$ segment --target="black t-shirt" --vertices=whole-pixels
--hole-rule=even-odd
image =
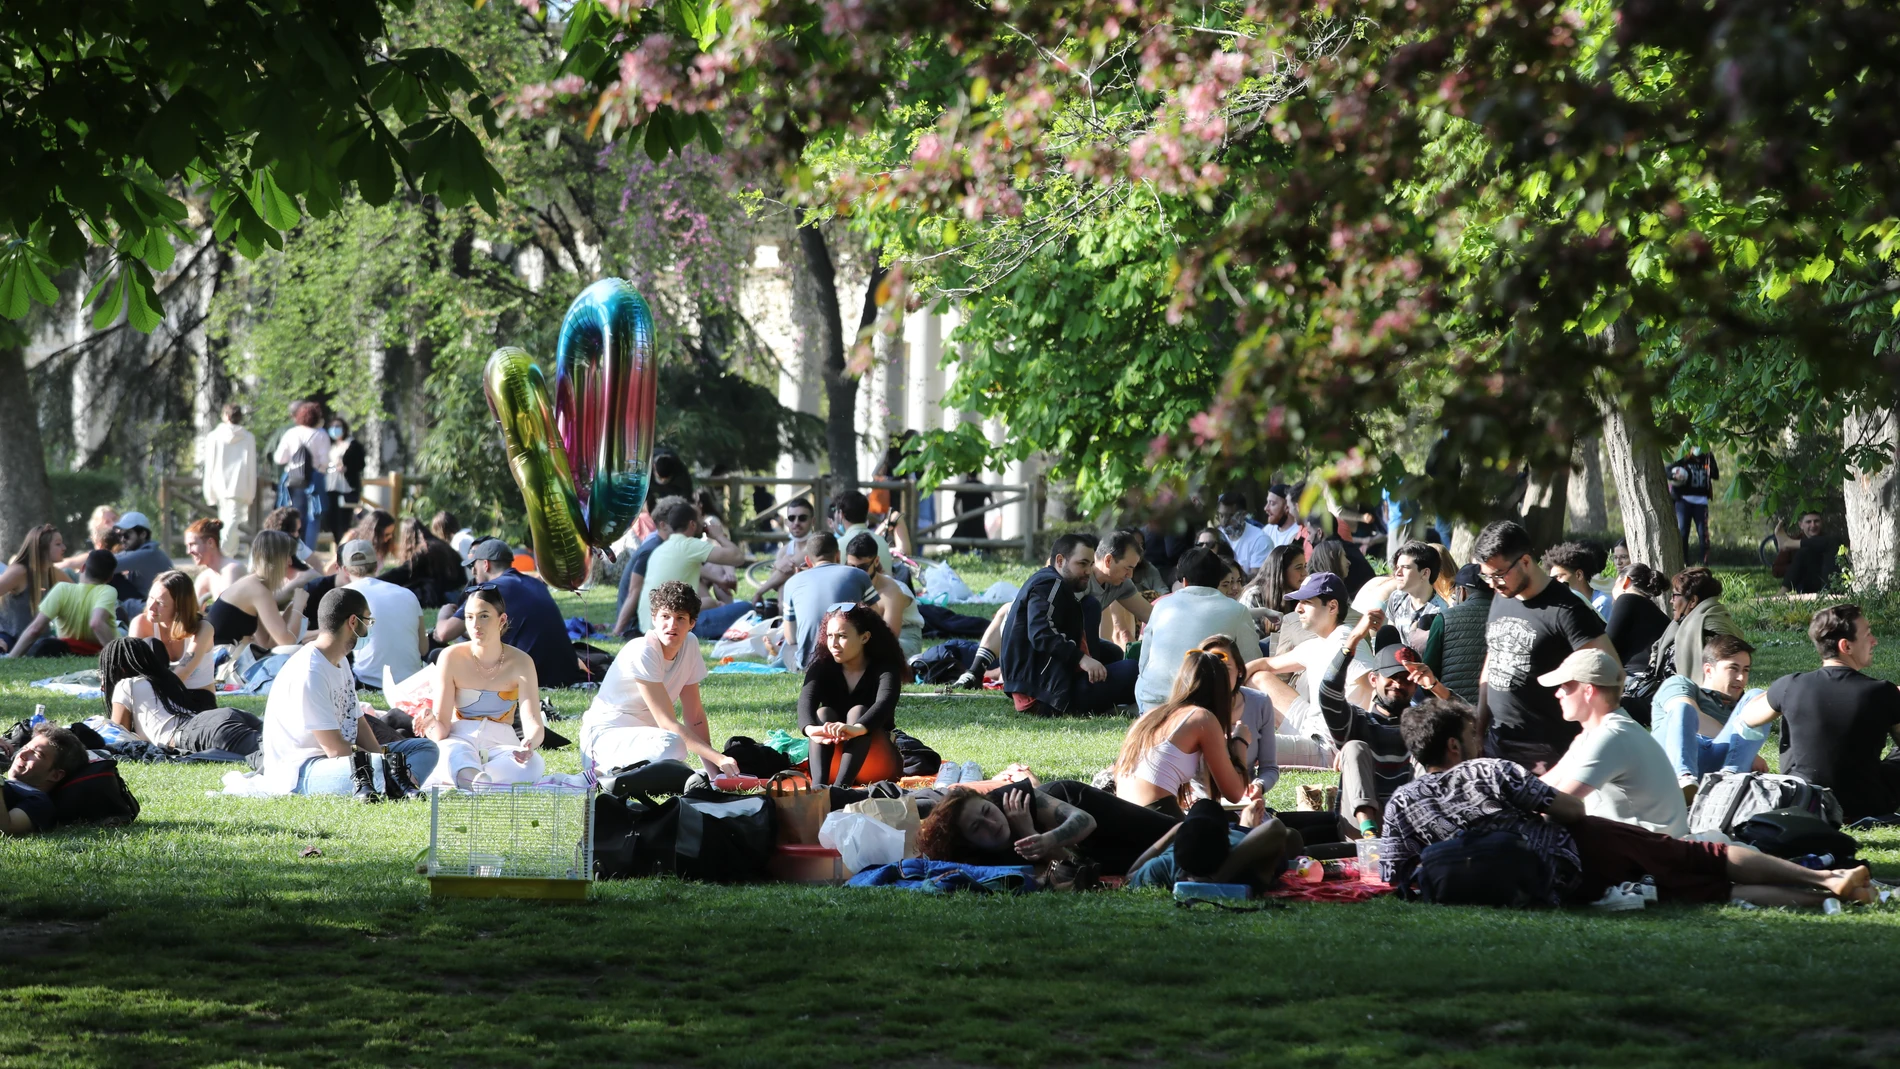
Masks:
[[[1783,579],[1783,586],[1788,590],[1799,593],[1818,593],[1825,589],[1838,567],[1838,554],[1843,543],[1839,538],[1824,534],[1802,540]]]
[[[1878,764],[1895,725],[1900,723],[1900,691],[1894,684],[1845,667],[1830,666],[1777,679],[1767,692],[1768,702],[1784,718],[1782,771],[1833,790],[1848,820],[1894,812],[1900,801],[1881,776]]]
[[[36,788],[12,779],[0,780],[0,813],[18,809],[26,813],[35,831],[41,833],[52,830],[56,824],[56,809],[48,795]]]
[[[1647,671],[1653,646],[1667,630],[1670,621],[1667,614],[1650,599],[1638,593],[1631,592],[1620,595],[1613,601],[1611,614],[1607,623],[1607,634],[1627,672]]]
[[[1501,741],[1544,744],[1563,750],[1580,730],[1578,725],[1564,720],[1554,689],[1539,685],[1536,678],[1557,668],[1569,654],[1605,633],[1605,624],[1592,608],[1561,582],[1551,581],[1539,595],[1524,601],[1500,595],[1493,598],[1486,627],[1488,706]]]

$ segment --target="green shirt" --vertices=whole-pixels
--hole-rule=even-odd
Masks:
[[[109,622],[113,620],[117,602],[116,588],[106,584],[62,583],[54,585],[42,598],[39,611],[52,622],[56,636],[61,639],[95,640],[91,621],[95,610],[105,609]]]

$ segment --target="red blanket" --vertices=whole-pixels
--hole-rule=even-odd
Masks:
[[[1283,880],[1264,893],[1264,897],[1301,901],[1347,903],[1363,902],[1394,891],[1392,886],[1382,882],[1356,878],[1343,880],[1327,880],[1317,884]]]

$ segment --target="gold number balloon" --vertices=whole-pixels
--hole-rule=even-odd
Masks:
[[[576,590],[587,577],[590,547],[606,547],[629,528],[643,503],[654,436],[657,376],[651,313],[640,295],[624,280],[608,279],[588,287],[571,305],[562,323],[554,389],[551,396],[542,370],[525,351],[511,346],[497,349],[484,368],[484,393],[500,425],[510,467],[523,496],[539,572],[550,585]]]

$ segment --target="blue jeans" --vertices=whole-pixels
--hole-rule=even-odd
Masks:
[[[1720,770],[1747,772],[1766,738],[1761,728],[1750,728],[1743,722],[1742,711],[1764,689],[1756,688],[1745,693],[1720,731],[1712,738],[1698,734],[1699,715],[1677,700],[1652,708],[1652,735],[1661,746],[1679,777],[1699,780],[1707,773]]]
[[[752,609],[751,603],[741,600],[736,600],[728,604],[718,605],[703,609],[696,620],[692,633],[696,638],[717,640],[722,636],[726,629]]]
[[[310,760],[303,767],[295,793],[305,795],[351,795],[354,789],[352,774],[352,757],[324,757]],[[438,750],[434,741],[422,738],[401,739],[385,747],[388,751],[400,754],[405,758],[412,780],[419,783],[428,777],[437,763]],[[371,754],[372,769],[379,783],[383,783],[383,759],[381,754]]]
[[[327,497],[324,491],[324,477],[321,473],[310,472],[306,487],[294,490],[285,486],[285,476],[280,476],[277,503],[277,507],[294,507],[303,519],[302,541],[307,549],[314,549],[320,532],[319,525]]]
[[[1138,661],[1124,659],[1105,664],[1106,676],[1101,682],[1090,682],[1085,675],[1078,672],[1071,694],[1069,714],[1080,715],[1111,712],[1116,705],[1131,705],[1135,703],[1135,687],[1140,668]]]
[[[1675,511],[1685,562],[1689,562],[1688,546],[1692,523],[1698,529],[1701,552],[1700,563],[1707,564],[1709,552],[1708,504],[1696,504],[1677,498],[1675,502]]]

